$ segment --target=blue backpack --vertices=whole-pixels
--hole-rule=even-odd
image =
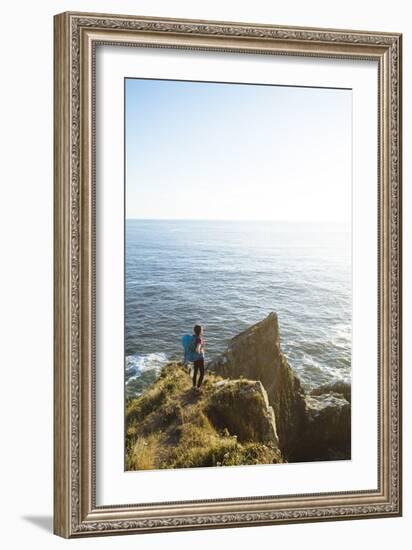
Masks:
[[[184,352],[184,363],[190,362],[194,362],[202,356],[196,352],[196,335],[185,334],[181,339]]]

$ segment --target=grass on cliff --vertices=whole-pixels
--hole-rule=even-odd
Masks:
[[[137,470],[191,467],[220,466],[273,463],[281,461],[278,450],[258,441],[239,440],[238,434],[229,432],[226,428],[212,423],[210,414],[217,382],[224,379],[211,373],[206,373],[201,394],[194,393],[190,376],[181,364],[173,363],[164,367],[159,378],[139,397],[126,401],[126,470]],[[237,384],[250,383],[239,380]]]

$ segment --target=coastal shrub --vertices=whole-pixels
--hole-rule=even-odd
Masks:
[[[241,463],[246,464],[256,464],[279,463],[283,463],[283,459],[279,449],[266,445],[260,443],[250,442],[243,446],[243,454]]]

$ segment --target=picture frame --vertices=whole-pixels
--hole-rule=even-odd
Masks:
[[[401,416],[402,288],[401,98],[402,34],[353,30],[308,28],[226,22],[143,17],[138,16],[66,12],[54,17],[54,533],[64,538],[202,529],[400,516],[402,512],[402,420]],[[377,64],[376,94],[378,107],[376,115],[378,132],[376,136],[377,172],[377,267],[377,381],[377,487],[339,491],[231,497],[190,500],[169,499],[163,502],[140,502],[120,504],[97,504],[96,458],[99,452],[96,446],[96,311],[99,305],[96,290],[96,244],[99,240],[96,223],[96,196],[99,190],[96,180],[96,48],[101,45],[120,46],[135,51],[140,47],[191,52],[235,53],[239,56],[280,56],[319,60],[370,60]]]

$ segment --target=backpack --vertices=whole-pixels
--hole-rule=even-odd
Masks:
[[[184,363],[192,362],[198,359],[200,355],[196,351],[196,336],[194,335],[187,334],[182,337],[182,344],[184,352]]]

